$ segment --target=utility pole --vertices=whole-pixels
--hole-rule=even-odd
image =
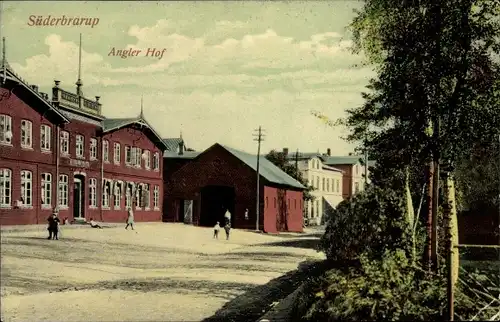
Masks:
[[[438,228],[437,230],[438,222],[439,194],[440,182],[440,153],[439,155],[440,146],[439,142],[440,138],[440,119],[438,115],[434,120],[433,129],[434,127],[433,133],[434,139],[433,137],[434,144],[438,147],[434,149],[433,162],[433,185],[432,190],[433,197],[432,206],[432,210],[431,249],[431,260],[433,269],[436,273],[438,268],[439,263],[438,258]]]
[[[259,173],[260,167],[259,169],[260,163],[260,154],[261,142],[264,141],[263,136],[263,131],[260,125],[257,131],[256,129],[257,133],[252,135],[256,138],[253,140],[258,142],[257,162],[256,169],[257,174],[256,197],[256,231],[260,231],[259,226],[260,206],[260,171]]]

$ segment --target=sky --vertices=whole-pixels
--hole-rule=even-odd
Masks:
[[[60,80],[63,89],[76,93],[79,37],[82,33],[82,75],[84,96],[91,98],[99,95],[105,117],[134,117],[139,115],[142,95],[145,118],[162,137],[179,137],[181,131],[187,146],[202,151],[216,142],[255,154],[258,147],[253,135],[260,125],[266,134],[260,151],[287,148],[304,152],[324,152],[330,147],[334,156],[352,152],[353,146],[342,139],[347,129],[329,127],[310,113],[314,110],[334,119],[344,116],[345,110],[363,104],[361,93],[374,73],[371,67],[358,67],[364,56],[352,54],[350,36],[346,27],[355,15],[353,10],[361,7],[361,2],[352,1],[232,2],[185,1],[141,2],[128,1],[94,2],[57,1],[51,2],[7,1],[2,4],[1,36],[6,38],[7,60],[16,73],[29,83],[39,85],[41,91],[50,93],[55,79]],[[30,26],[30,15],[55,18],[99,18],[98,24],[74,26]],[[124,58],[112,54],[112,50],[129,49],[142,50],[137,56]],[[165,51],[162,57],[145,57],[148,48]]]

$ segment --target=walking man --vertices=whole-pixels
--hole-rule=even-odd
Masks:
[[[58,214],[56,209],[55,209],[52,215],[48,217],[47,222],[48,220],[48,225],[49,237],[46,239],[54,239],[58,240],[58,235],[60,219],[58,218]]]
[[[226,226],[225,224],[224,228],[226,235],[226,240],[229,240],[229,237],[231,228],[230,223],[226,223]]]
[[[133,223],[134,225],[134,215],[131,207],[128,207],[128,211],[127,224],[125,228],[127,231],[129,226],[134,230]]]

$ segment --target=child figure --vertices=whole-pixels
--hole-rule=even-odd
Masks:
[[[220,228],[219,222],[218,221],[214,227],[214,233],[213,238],[219,239],[218,238],[218,236]]]
[[[226,235],[226,240],[229,240],[230,230],[231,228],[230,223],[226,223],[226,226],[225,224],[224,228]]]

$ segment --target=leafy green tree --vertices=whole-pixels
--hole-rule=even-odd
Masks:
[[[314,196],[310,193],[315,188],[313,186],[309,185],[306,179],[304,179],[301,173],[297,168],[294,163],[291,163],[289,159],[285,155],[283,152],[278,152],[275,150],[271,150],[265,157],[271,162],[306,187],[303,196],[304,201],[310,201],[314,200]]]

